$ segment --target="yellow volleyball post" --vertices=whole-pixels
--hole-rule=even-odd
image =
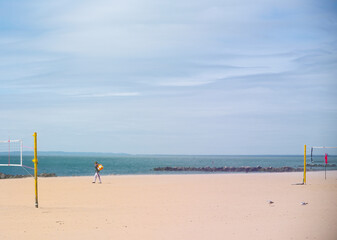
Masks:
[[[35,131],[33,135],[34,137],[34,159],[32,160],[34,164],[34,170],[35,186],[35,207],[38,208],[38,178],[37,179],[38,171],[38,167],[37,150],[37,134]]]
[[[306,145],[304,145],[304,167],[303,180],[303,184],[306,184]]]

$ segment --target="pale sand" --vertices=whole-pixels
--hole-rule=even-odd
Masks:
[[[337,171],[327,172],[327,180],[324,180],[324,172],[309,172],[307,176],[307,186],[291,185],[302,181],[302,173],[225,174],[205,175],[104,176],[102,176],[103,184],[91,184],[92,177],[63,177],[39,179],[39,209],[34,208],[34,188],[33,179],[10,179],[0,180],[0,239],[157,239],[211,239],[296,239],[337,240]],[[275,201],[272,205],[268,204],[268,200]],[[309,202],[304,207],[300,202]]]

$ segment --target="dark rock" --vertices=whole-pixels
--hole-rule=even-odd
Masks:
[[[310,164],[310,163],[305,166],[309,167],[336,167],[336,164]]]
[[[0,173],[0,179],[6,179],[21,178],[32,177],[29,175],[9,175],[2,173]],[[41,177],[56,177],[56,174],[54,173],[43,173],[37,176]]]
[[[56,177],[56,174],[54,173],[42,173],[37,176],[41,177]]]

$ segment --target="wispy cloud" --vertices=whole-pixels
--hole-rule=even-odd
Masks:
[[[21,1],[19,5],[16,1],[0,1],[0,125],[18,133],[25,132],[27,127],[43,131],[51,145],[58,146],[61,141],[52,129],[65,129],[75,136],[85,136],[74,140],[81,141],[84,150],[100,146],[86,142],[86,131],[90,128],[90,134],[102,131],[100,138],[109,143],[105,150],[110,152],[111,139],[120,139],[114,142],[117,151],[150,153],[154,151],[164,153],[192,153],[196,148],[201,153],[228,153],[238,145],[249,148],[253,139],[260,148],[252,149],[253,153],[264,153],[267,144],[274,153],[282,146],[291,153],[297,152],[297,143],[319,141],[327,145],[336,141],[337,129],[334,125],[337,120],[336,103],[337,47],[337,7],[335,3],[315,0],[253,1],[186,0],[158,1],[151,0],[97,1],[85,0],[65,1]],[[307,130],[320,128],[314,133]],[[94,127],[92,121],[101,123]],[[35,114],[41,115],[39,119],[34,118]],[[223,144],[227,145],[229,149],[223,149]],[[64,119],[65,114],[70,118]]]
[[[205,81],[201,82],[195,81],[180,81],[178,82],[163,82],[158,84],[159,86],[163,86],[180,87],[187,87],[200,86],[212,83],[213,82],[215,81]]]
[[[114,97],[124,97],[137,96],[141,95],[140,93],[136,92],[111,92],[107,93],[91,94],[80,94],[72,95],[76,97],[89,98],[97,98]]]
[[[216,81],[216,79],[209,79],[213,77],[212,76],[206,77],[200,77],[198,76],[194,77],[178,78],[162,79],[155,84],[159,86],[178,87],[189,87],[200,86],[210,84]]]

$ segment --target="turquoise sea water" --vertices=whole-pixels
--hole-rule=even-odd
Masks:
[[[203,172],[167,172],[153,171],[153,168],[160,167],[217,167],[234,167],[249,166],[254,167],[258,166],[265,167],[281,167],[285,166],[294,167],[303,167],[303,156],[297,155],[253,155],[249,156],[239,155],[223,155],[217,156],[213,155],[209,156],[203,155],[134,155],[98,154],[88,154],[84,153],[74,154],[64,154],[60,153],[55,155],[49,154],[42,154],[38,155],[39,165],[39,173],[56,173],[57,176],[88,176],[94,174],[94,162],[97,161],[104,166],[102,175],[116,174],[121,175],[154,174],[199,174]],[[20,167],[0,167],[0,172],[7,174],[28,174],[25,170]],[[33,157],[30,153],[23,156],[23,164],[29,167],[33,167],[32,161]],[[0,154],[0,163],[4,164],[8,163],[8,156],[4,154]],[[315,163],[324,164],[324,156],[318,156],[314,158]],[[337,164],[337,156],[329,156],[329,164]],[[13,156],[11,162],[19,161]],[[329,170],[336,170],[337,167],[330,167]],[[313,170],[324,170],[324,168],[316,168]],[[26,168],[32,174],[33,170]],[[308,163],[310,163],[310,157],[308,157]]]

